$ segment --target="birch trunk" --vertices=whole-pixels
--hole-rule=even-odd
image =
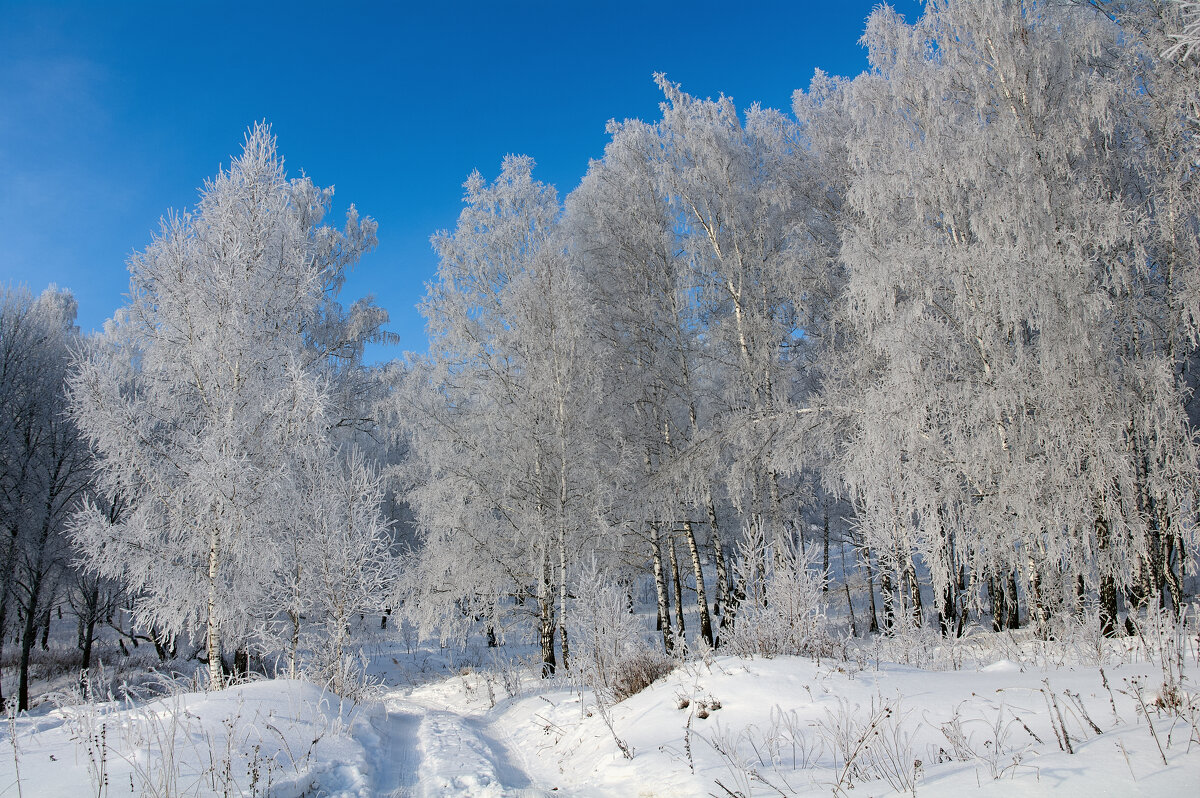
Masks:
[[[719,525],[717,519],[714,503],[710,494],[706,496],[706,506],[712,538],[712,546],[717,579],[717,606],[713,611],[721,616],[721,627],[725,626],[727,617],[734,609],[731,604],[731,594],[728,571],[724,554]]]
[[[558,544],[560,583],[559,588],[560,597],[559,602],[559,620],[558,624],[561,650],[561,663],[564,670],[569,670],[569,650],[568,633],[566,621],[566,615],[568,595],[567,580],[567,561],[565,535],[565,526],[560,528]]]
[[[884,613],[883,630],[889,633],[892,631],[895,618],[895,599],[890,571],[886,566],[882,568],[880,579],[880,586],[884,608]]]
[[[826,503],[823,508],[823,526],[822,549],[822,565],[823,573],[822,592],[828,592],[830,564],[830,529],[828,509],[828,504]]]
[[[710,647],[714,645],[714,640],[711,619],[709,612],[700,555],[691,521],[686,521],[684,525],[685,537],[691,557],[696,586],[697,606],[700,628],[700,634],[705,643]]]
[[[659,628],[662,633],[665,651],[669,654],[674,651],[674,637],[671,629],[666,582],[663,567],[660,536],[658,524],[650,524],[650,533],[653,571],[656,591],[658,622]]]
[[[209,689],[220,689],[223,685],[219,631],[216,612],[219,565],[219,551],[220,533],[218,528],[214,525],[209,534],[209,544],[207,578],[206,652],[208,660]]]
[[[539,635],[542,659],[542,677],[547,678],[555,674],[557,666],[554,648],[554,636],[555,629],[553,589],[551,583],[551,567],[549,550],[543,552],[542,563],[542,572],[540,582],[538,601],[539,607]]]
[[[862,548],[861,553],[867,576],[867,589],[869,600],[869,633],[874,634],[878,634],[880,630],[875,593],[875,583],[873,570],[870,559],[870,550],[866,548]]]

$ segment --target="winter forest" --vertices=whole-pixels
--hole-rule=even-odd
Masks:
[[[370,658],[385,650],[432,652],[467,689],[467,662],[493,704],[557,686],[594,710],[613,763],[653,754],[618,707],[657,682],[716,661],[735,668],[849,669],[868,660],[952,670],[1020,660],[1016,651],[1088,650],[1100,671],[1149,663],[1154,676],[1096,704],[1150,754],[1132,761],[1171,770],[1184,786],[1199,778],[1200,708],[1196,694],[1200,420],[1200,4],[1159,0],[930,0],[918,21],[880,5],[862,33],[871,69],[852,79],[817,73],[785,111],[698,97],[660,74],[661,117],[609,123],[607,147],[569,193],[539,181],[532,157],[509,156],[492,172],[467,176],[458,223],[432,236],[439,264],[422,301],[429,350],[374,364],[365,348],[390,341],[387,312],[370,300],[339,300],[348,273],[378,245],[369,207],[334,219],[333,194],[284,164],[288,131],[255,123],[239,156],[206,182],[193,208],[164,216],[159,233],[129,260],[129,300],[96,336],[78,332],[71,292],[4,287],[0,305],[0,658],[15,766],[0,777],[39,795],[20,770],[20,717],[63,689],[125,705],[103,672],[122,653],[153,669],[206,691],[268,678],[302,680],[365,705],[388,680]],[[930,760],[923,742],[891,770],[854,748],[887,727],[874,702],[859,726],[844,724],[814,720],[834,776],[804,788],[842,795],[859,780],[914,794],[936,762],[967,761],[942,723],[925,723],[948,759]],[[658,752],[707,785],[654,794],[806,795],[775,758],[749,768],[732,737],[698,736],[689,727]],[[1077,691],[1065,723],[1048,678],[1032,680],[1041,726],[1001,709],[996,725],[1067,751],[1102,722]],[[213,775],[196,794],[307,794],[302,777],[285,788],[219,786]],[[60,669],[43,665],[56,627],[71,629]],[[382,788],[370,781],[318,788],[366,796]],[[460,793],[500,796],[504,773]],[[672,713],[716,710],[695,695]],[[625,794],[645,773],[590,795]],[[997,776],[1027,775],[1020,753]]]

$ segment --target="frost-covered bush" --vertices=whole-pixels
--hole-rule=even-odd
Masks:
[[[723,635],[722,643],[736,655],[773,657],[783,655],[830,656],[839,647],[827,624],[822,589],[825,579],[811,553],[785,540],[768,541],[760,524],[749,525],[739,545],[734,570],[738,586],[747,594],[738,603],[731,628]]]
[[[1046,649],[1054,648],[1062,650],[1059,657],[1069,656],[1072,662],[1099,666],[1115,659],[1116,652],[1112,637],[1105,634],[1099,606],[1091,604],[1078,611],[1062,610],[1053,614],[1049,620],[1049,631]]]
[[[361,651],[356,654],[339,652],[330,645],[314,649],[312,656],[308,661],[304,673],[307,678],[336,696],[354,701],[359,701],[369,696],[378,684],[378,680],[372,677],[367,671],[368,658]]]
[[[614,582],[593,563],[582,570],[576,583],[575,599],[572,605],[571,647],[572,655],[571,667],[584,684],[593,689],[600,701],[617,702],[637,693],[674,668],[674,661],[659,652],[647,642],[640,618],[630,611],[629,597],[625,589]]]
[[[955,651],[955,639],[947,640],[939,630],[928,624],[919,624],[906,613],[896,617],[892,626],[885,634],[872,639],[873,656],[877,662],[890,662],[934,670],[943,669],[958,669],[961,657]]]

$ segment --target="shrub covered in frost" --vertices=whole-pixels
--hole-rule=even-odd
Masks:
[[[629,593],[593,564],[580,572],[572,605],[571,632],[572,669],[586,685],[594,690],[600,700],[611,702],[620,701],[639,692],[673,669],[674,661],[660,652],[646,640],[641,619],[631,611]]]
[[[824,575],[819,569],[812,554],[788,540],[768,541],[761,524],[749,526],[739,545],[734,570],[739,591],[743,593],[733,615],[732,626],[722,637],[723,647],[736,655],[773,657],[783,655],[828,656],[837,650],[837,642],[829,630],[825,614],[823,596]]]

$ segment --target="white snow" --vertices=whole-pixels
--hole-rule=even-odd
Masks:
[[[77,798],[82,793],[115,795],[268,795],[284,798],[309,794],[315,784],[350,795],[374,795],[364,780],[365,749],[350,729],[361,724],[361,710],[309,683],[282,679],[256,682],[213,693],[186,693],[138,705],[113,702],[66,706],[40,714],[11,718],[3,738],[4,761],[0,766],[0,794],[61,798]]]
[[[1128,692],[1135,677],[1153,684],[1153,666],[1122,666],[1106,670],[1117,709],[1115,717],[1096,668],[1018,673],[1008,669],[935,673],[896,665],[858,671],[841,663],[820,664],[797,658],[746,661],[724,657],[680,668],[668,678],[612,709],[613,730],[636,752],[632,760],[623,759],[602,718],[574,693],[560,691],[520,700],[501,712],[496,723],[508,729],[523,750],[537,752],[529,760],[534,778],[580,796],[629,795],[758,795],[831,794],[845,770],[845,757],[837,749],[838,729],[860,730],[883,709],[891,710],[867,742],[868,752],[890,757],[896,769],[916,768],[916,786],[921,795],[957,795],[978,790],[980,795],[1195,795],[1200,783],[1200,744],[1194,724],[1151,713],[1161,739],[1172,736],[1167,768],[1158,760],[1155,743]],[[1057,747],[1043,690],[1047,681],[1063,712],[1076,754],[1061,753]],[[893,792],[895,785],[868,772],[852,780],[861,796]],[[1075,693],[1104,734],[1095,734],[1064,692]],[[956,724],[965,734],[965,745],[956,751],[945,732]],[[721,706],[702,719],[697,707],[715,702]],[[842,737],[853,745],[857,732]]]
[[[542,682],[527,671],[518,686],[497,671],[467,666],[420,685],[384,688],[377,698],[354,705],[307,683],[282,680],[257,682],[213,693],[187,693],[136,706],[113,703],[69,706],[10,719],[0,739],[0,795],[77,798],[81,795],[301,795],[521,798],[548,796],[718,796],[910,794],[913,786],[921,796],[1194,796],[1200,789],[1200,719],[1195,696],[1185,695],[1193,709],[1176,715],[1156,708],[1164,676],[1162,665],[1128,653],[1102,666],[1035,656],[1010,644],[1003,656],[983,657],[974,669],[932,670],[867,660],[747,659],[722,656],[684,663],[642,692],[601,712],[590,692],[561,679]],[[1193,654],[1185,669],[1184,689],[1194,685],[1199,666]],[[1064,725],[1074,754],[1057,742]],[[618,738],[634,757],[623,756]]]

